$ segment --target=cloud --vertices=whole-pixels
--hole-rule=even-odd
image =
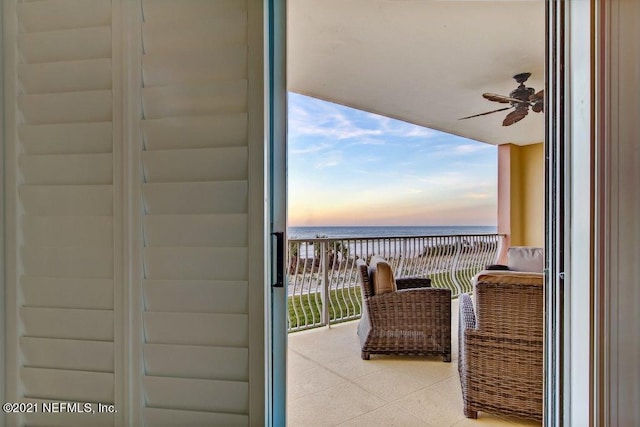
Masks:
[[[410,123],[405,122],[395,119],[373,113],[365,113],[368,119],[377,123],[377,127],[382,130],[384,134],[395,137],[410,138],[430,138],[437,137],[439,133],[437,131]]]
[[[478,206],[486,206],[489,214],[495,216],[496,194],[495,154],[496,147],[370,113],[295,94],[290,94],[289,113],[289,150],[292,160],[289,164],[289,199],[290,217],[302,221],[310,220],[322,225],[347,222],[381,224],[387,221],[409,224],[445,222],[463,224],[479,220]]]
[[[309,136],[337,140],[354,140],[355,143],[367,145],[383,145],[387,139],[402,138],[418,138],[422,139],[437,137],[439,133],[433,130],[380,115],[358,110],[348,107],[297,94],[290,93],[289,113],[288,117],[290,138]]]
[[[328,139],[333,139],[340,140],[372,136],[378,136],[383,134],[383,130],[361,125],[355,122],[349,113],[345,108],[329,103],[309,98],[305,100],[296,99],[296,103],[289,110],[289,136],[322,136]]]
[[[410,128],[405,132],[404,136],[410,137],[414,137],[431,138],[437,136],[437,132],[433,130],[415,125],[410,125]]]
[[[384,145],[388,142],[387,141],[370,137],[366,137],[362,138],[358,138],[358,140],[351,144],[354,144],[352,145],[371,146],[380,146]]]
[[[316,144],[312,145],[302,148],[290,148],[289,151],[290,154],[307,154],[316,153],[327,149],[331,147],[329,144],[323,143],[319,143],[321,144]]]
[[[433,174],[419,178],[419,182],[420,181],[426,184],[435,185],[443,187],[458,187],[468,182],[468,176],[467,176],[461,172],[451,171],[450,172]]]
[[[406,190],[405,188],[405,193],[408,194],[418,194],[424,192],[424,190],[423,189],[411,188],[407,188]]]
[[[470,193],[466,193],[463,197],[467,198],[476,199],[487,199],[491,197],[490,193],[484,192],[471,192]]]
[[[478,152],[484,150],[491,145],[480,143],[474,144],[465,144],[459,145],[452,147],[454,152],[460,154],[469,154]]]
[[[314,166],[317,169],[323,169],[328,168],[335,167],[339,165],[343,162],[343,153],[337,150],[329,152],[318,159]]]

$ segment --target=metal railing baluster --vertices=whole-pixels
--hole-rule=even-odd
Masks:
[[[396,276],[419,276],[432,278],[432,286],[450,288],[455,299],[461,292],[472,292],[471,283],[473,276],[488,264],[495,263],[504,241],[504,236],[499,234],[475,235],[422,236],[408,237],[379,237],[340,239],[336,238],[290,239],[288,243],[287,265],[289,309],[287,318],[289,331],[301,330],[358,318],[362,309],[360,283],[355,265],[358,258],[368,261],[373,254],[385,257],[394,269]]]

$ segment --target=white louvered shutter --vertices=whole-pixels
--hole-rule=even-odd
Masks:
[[[48,0],[17,2],[18,37],[17,147],[18,199],[17,290],[18,319],[20,323],[17,346],[19,386],[15,393],[21,400],[42,402],[57,401],[114,403],[114,287],[112,113],[111,30],[111,0]],[[68,426],[113,425],[113,414],[84,415],[62,414],[44,419],[45,414],[31,414],[24,417],[26,425]]]
[[[147,426],[225,425],[247,425],[249,420],[248,229],[248,156],[247,3],[242,0],[143,0],[142,108],[143,160],[144,296],[144,370],[143,387],[145,398],[144,419]]]
[[[118,414],[31,414],[8,418],[10,425],[39,426],[229,426],[262,425],[264,418],[264,183],[263,2],[259,0],[2,0],[4,8],[5,66],[5,88],[15,87],[15,102],[5,114],[6,176],[12,191],[6,196],[7,226],[7,319],[6,398],[17,401],[115,404]]]

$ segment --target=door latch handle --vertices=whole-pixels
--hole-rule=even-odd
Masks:
[[[272,287],[284,287],[284,232],[274,232],[272,233],[276,238],[276,281],[272,285]]]

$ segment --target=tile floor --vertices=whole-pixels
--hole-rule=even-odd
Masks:
[[[457,366],[457,299],[452,306],[453,321],[452,328],[453,363],[444,363],[439,357],[403,357],[372,355],[369,361],[361,361],[358,337],[356,333],[357,322],[350,322],[323,328],[290,334],[288,344],[288,423],[289,427],[341,426],[458,427],[483,426],[540,426],[536,422],[481,413],[476,421],[464,418]]]

